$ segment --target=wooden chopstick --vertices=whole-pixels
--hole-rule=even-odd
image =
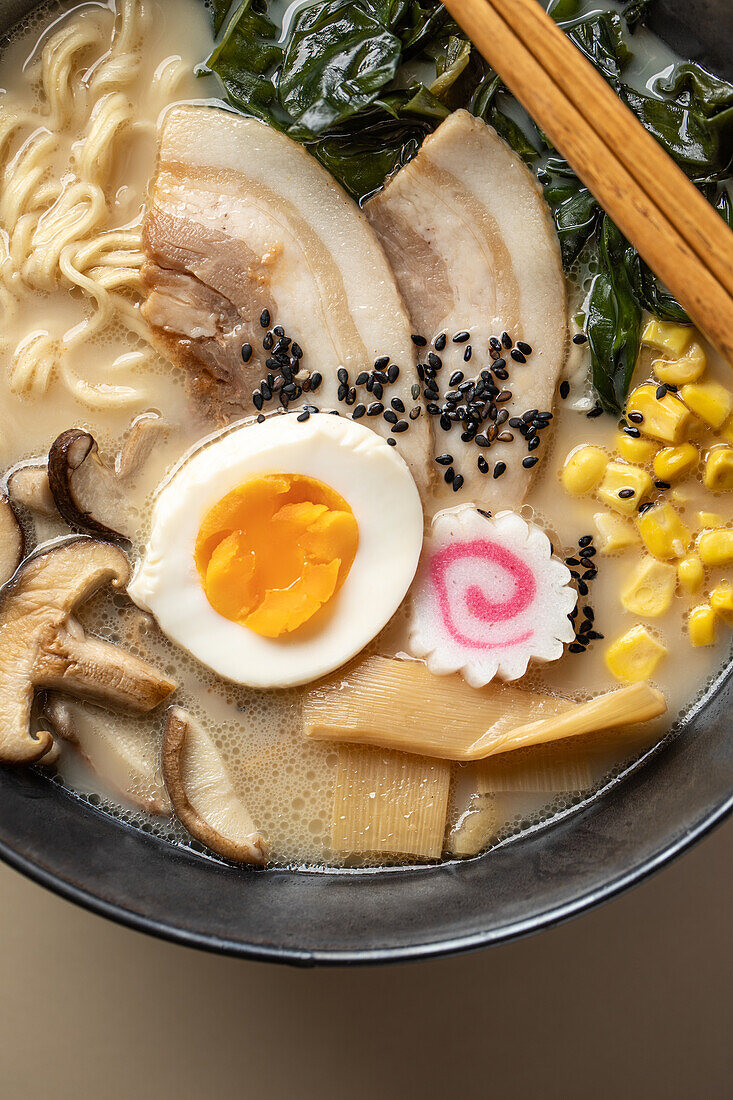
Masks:
[[[627,238],[685,308],[694,322],[729,361],[733,364],[733,296],[698,255],[680,231],[673,217],[663,212],[652,198],[551,76],[494,6],[486,0],[445,0],[447,8],[516,97],[522,103]],[[577,69],[590,65],[569,42]],[[720,217],[719,234],[729,232]],[[615,94],[613,102],[623,109]],[[634,117],[633,124],[644,130]]]
[[[491,5],[522,40],[529,50],[667,217],[674,223],[687,242],[723,285],[733,296],[733,234],[715,210],[593,66],[580,52],[536,0],[489,0]]]

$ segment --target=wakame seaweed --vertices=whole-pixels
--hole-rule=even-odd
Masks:
[[[554,217],[566,272],[580,263],[594,274],[585,312],[594,381],[603,408],[617,416],[622,410],[639,348],[642,314],[645,309],[660,319],[687,322],[685,312],[599,206],[593,197],[437,0],[327,0],[305,5],[297,11],[285,33],[272,17],[268,0],[243,0],[238,5],[212,0],[211,7],[217,43],[206,65],[220,76],[232,106],[269,123],[304,144],[357,201],[362,202],[416,154],[423,139],[453,110],[461,106],[489,122],[537,174]],[[645,126],[731,225],[733,213],[725,184],[733,170],[733,87],[693,62],[680,63],[656,82],[652,95],[633,88],[623,76],[633,55],[633,31],[644,19],[655,0],[632,0],[621,10],[585,12],[584,0],[549,0],[548,11]]]

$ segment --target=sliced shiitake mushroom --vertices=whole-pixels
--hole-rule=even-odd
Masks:
[[[164,779],[174,812],[190,834],[213,851],[230,860],[251,863],[264,863],[267,858],[267,848],[240,796],[236,791],[219,752],[210,736],[196,720],[182,708],[172,707],[168,714],[164,736],[162,758]]]
[[[151,454],[155,445],[170,429],[168,422],[156,411],[150,410],[140,414],[134,419],[115,461],[115,473],[120,481],[128,480],[138,474]]]
[[[46,461],[40,462],[35,461],[19,464],[10,471],[7,478],[8,493],[12,501],[32,512],[47,516],[58,515],[57,508],[49,485]]]
[[[8,499],[0,494],[0,586],[6,584],[14,574],[22,559],[24,550],[24,536],[14,511]]]
[[[161,815],[171,814],[171,804],[156,765],[157,751],[153,753],[141,740],[139,736],[112,730],[101,711],[94,715],[79,703],[54,692],[49,692],[45,701],[43,710],[57,736],[76,746],[91,768],[102,781],[126,800],[150,813]]]
[[[129,542],[128,535],[119,530],[120,520],[126,513],[126,501],[113,473],[104,466],[99,457],[97,444],[92,434],[74,427],[60,434],[50,448],[48,459],[48,475],[50,487],[57,509],[68,525],[75,531],[106,540]]]
[[[121,588],[129,581],[130,567],[126,554],[116,546],[85,537],[73,537],[51,543],[26,559],[0,594],[0,760],[21,763],[38,759],[51,748],[51,734],[43,729],[34,736],[29,726],[35,687],[50,688],[78,695],[105,705],[138,712],[153,710],[176,686],[151,665],[118,647],[86,634],[72,611],[108,581]]]

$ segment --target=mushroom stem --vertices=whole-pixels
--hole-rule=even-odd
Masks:
[[[115,706],[138,713],[148,712],[165,699],[175,688],[175,684],[163,676],[150,664],[110,643],[86,635],[77,620],[69,619],[64,628],[44,641],[39,649],[34,666],[35,685],[80,696],[104,705],[113,702]]]

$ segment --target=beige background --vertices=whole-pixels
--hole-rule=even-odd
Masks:
[[[731,1041],[731,941],[733,822],[728,823],[679,861],[633,891],[568,924],[523,941],[463,957],[386,968],[299,971],[211,956],[144,937],[75,908],[0,865],[0,1098],[200,1100],[247,1097],[256,1100],[377,1100],[441,1098],[643,1100],[715,1100],[733,1095]]]

